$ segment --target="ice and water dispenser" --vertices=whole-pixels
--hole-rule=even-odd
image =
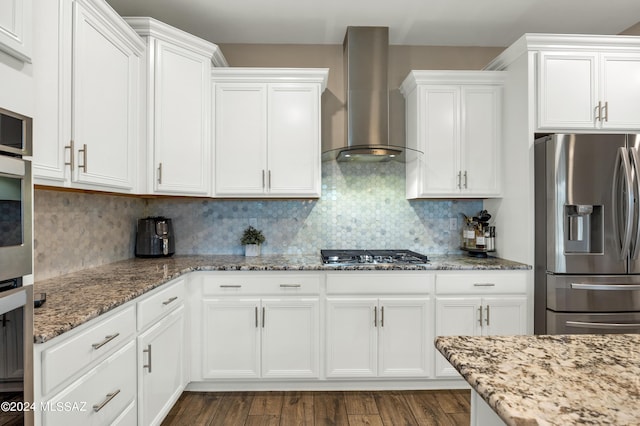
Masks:
[[[603,223],[603,205],[565,205],[564,214],[565,218],[564,241],[564,252],[568,254],[573,253],[603,253],[604,228]]]

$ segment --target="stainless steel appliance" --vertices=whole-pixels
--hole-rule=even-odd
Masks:
[[[0,108],[0,331],[0,402],[9,402],[9,411],[0,409],[0,424],[33,424],[32,411],[22,411],[25,402],[33,402],[33,286],[22,286],[22,277],[32,273],[32,209],[33,191],[30,161],[21,157],[31,155],[31,132],[32,122],[30,118]]]
[[[324,264],[333,265],[379,264],[424,264],[429,262],[427,256],[408,250],[387,250],[321,250],[321,256]]]
[[[640,155],[640,135],[606,134],[556,134],[537,139],[534,146],[535,160],[535,271],[534,329],[537,334],[627,333],[640,333]]]
[[[175,253],[175,244],[173,228],[171,219],[163,217],[148,217],[138,220],[136,240],[136,256],[141,257],[157,257],[170,256]]]

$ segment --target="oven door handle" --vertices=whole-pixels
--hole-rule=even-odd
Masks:
[[[640,290],[640,284],[601,284],[579,283],[571,283],[570,285],[571,289],[582,290],[594,290],[617,291],[621,291]]]
[[[565,323],[567,327],[582,328],[594,328],[598,329],[617,328],[623,329],[640,328],[640,323],[608,323],[594,322],[572,321],[566,321]]]

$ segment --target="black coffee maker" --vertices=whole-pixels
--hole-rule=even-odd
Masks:
[[[138,220],[136,239],[136,246],[135,255],[138,257],[159,257],[170,256],[175,253],[175,244],[173,228],[170,218],[160,217],[152,217],[142,218]]]

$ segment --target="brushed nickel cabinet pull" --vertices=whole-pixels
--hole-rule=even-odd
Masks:
[[[158,184],[162,184],[162,163],[161,161],[158,165],[157,172],[157,182]]]
[[[105,400],[98,404],[93,405],[93,408],[94,412],[98,412],[106,405],[117,395],[120,393],[120,389],[119,389],[115,391],[107,394]]]
[[[474,287],[494,287],[495,285],[495,283],[473,283]]]
[[[143,368],[148,368],[148,372],[151,373],[152,371],[152,348],[150,344],[148,346],[147,344],[147,349],[144,349],[143,352],[148,354],[148,363],[145,365],[143,365]]]
[[[268,183],[267,188],[270,189],[271,189],[271,170],[269,170],[268,173]]]
[[[374,327],[377,327],[377,307],[374,307],[374,321],[373,323]]]
[[[490,305],[487,305],[486,308],[486,316],[485,321],[487,326],[490,326]]]
[[[483,313],[483,310],[481,305],[478,309],[479,315],[479,324],[482,328]]]
[[[608,111],[609,113],[608,105],[608,101],[606,101],[604,107],[605,114],[604,117],[604,121],[607,122],[608,122]]]
[[[255,328],[258,328],[259,325],[258,320],[258,308],[256,305],[255,310]]]
[[[262,307],[262,328],[266,327],[265,326],[265,307]]]
[[[280,284],[280,287],[283,288],[300,288],[301,286],[301,284]]]
[[[167,305],[173,302],[179,298],[176,296],[174,296],[163,302],[162,303],[163,305]]]
[[[467,181],[467,171],[464,171],[464,188],[466,189],[468,188]]]
[[[87,173],[87,145],[85,144],[83,144],[83,148],[77,151],[80,153],[81,151],[83,154],[83,164],[77,167],[83,169],[84,173]]]
[[[265,187],[265,171],[263,168],[262,173],[262,186],[264,190]]]
[[[381,317],[380,326],[383,327],[384,327],[384,306],[382,306],[381,309]]]
[[[70,171],[71,169],[72,173],[75,167],[74,154],[74,141],[75,140],[71,139],[70,144],[65,146],[64,149],[69,149],[70,151],[69,162],[65,162],[64,164],[70,166]]]
[[[457,175],[458,181],[457,186],[460,190],[461,188],[461,171],[459,171]]]
[[[243,286],[239,285],[220,285],[220,288],[240,288]]]
[[[100,348],[114,339],[119,336],[119,333],[115,333],[115,334],[105,336],[105,339],[102,341],[101,342],[92,344],[93,349],[97,349],[96,350]]]
[[[599,100],[598,105],[596,108],[596,118],[595,116],[596,121],[602,121],[602,102],[600,101]]]

